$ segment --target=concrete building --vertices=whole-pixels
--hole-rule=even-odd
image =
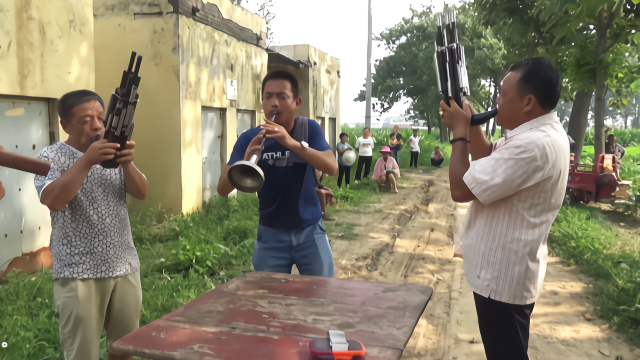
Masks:
[[[257,125],[262,118],[261,81],[270,69],[299,67],[296,71],[301,83],[301,115],[317,119],[323,128],[328,141],[335,147],[339,123],[339,61],[308,45],[280,47],[281,55],[266,49],[266,25],[264,19],[226,0],[66,0],[30,1],[0,0],[0,144],[7,150],[34,157],[45,147],[68,138],[59,125],[56,109],[57,99],[66,92],[83,88],[96,91],[107,101],[117,85],[133,51],[143,56],[141,70],[140,101],[135,114],[135,129],[132,139],[137,144],[135,163],[148,178],[149,186],[147,199],[143,202],[131,200],[131,209],[159,206],[171,214],[189,213],[214,196],[222,165],[227,161],[237,138],[242,132]],[[40,203],[33,184],[33,175],[0,167],[0,179],[8,193],[0,205],[0,276],[12,259],[48,246],[50,234],[49,210]]]

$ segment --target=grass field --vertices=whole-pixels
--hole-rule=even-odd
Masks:
[[[184,217],[167,218],[162,224],[155,223],[157,212],[149,212],[131,218],[134,241],[141,261],[141,279],[143,294],[143,301],[140,325],[145,325],[194,299],[201,294],[214,288],[216,283],[223,283],[242,273],[252,269],[251,260],[258,222],[258,198],[254,195],[239,194],[237,198],[227,202],[225,198],[219,198],[205,205],[203,209]],[[35,274],[12,272],[5,278],[6,284],[0,288],[0,341],[8,344],[7,348],[0,348],[0,359],[61,359],[58,333],[59,319],[54,305],[51,273],[47,269]],[[104,336],[101,345],[101,359],[107,359]]]
[[[237,198],[229,200],[219,198],[205,205],[202,209],[187,216],[166,218],[160,223],[156,223],[159,213],[153,211],[131,216],[132,232],[141,262],[141,277],[143,292],[141,325],[145,325],[194,299],[201,294],[252,268],[251,259],[258,223],[258,200],[255,195],[239,194]],[[614,228],[598,209],[582,206],[574,208],[563,208],[552,228],[549,239],[550,252],[580,266],[594,279],[594,306],[600,307],[600,315],[636,344],[640,344],[640,231],[626,235]],[[59,352],[58,317],[54,304],[51,275],[47,269],[34,274],[12,272],[4,279],[0,289],[0,342],[7,342],[8,348],[0,348],[0,359],[62,359]],[[378,203],[380,199],[374,182],[366,181],[338,190],[335,176],[324,179],[323,183],[333,190],[339,200],[340,209],[329,207],[327,211],[328,216],[339,217],[342,211],[360,211],[365,205]],[[640,174],[634,163],[640,159],[640,148],[627,148],[627,156],[623,160],[622,177],[640,185],[640,180],[635,180]],[[440,145],[446,159],[444,166],[448,165],[449,144],[439,145],[436,134],[428,135],[424,132],[425,138],[421,143],[420,165],[429,165],[429,157],[434,146]],[[345,239],[355,239],[354,224],[339,222],[326,225],[328,233],[342,233]],[[374,161],[380,156],[378,150],[387,143],[388,129],[374,129],[373,134],[377,142]],[[408,168],[409,148],[404,146],[400,162],[401,168]],[[355,145],[356,135],[361,135],[361,129],[342,129],[350,135],[350,144]],[[107,359],[103,337],[100,359]],[[594,151],[585,146],[586,156]],[[406,131],[402,134],[408,138],[410,132]],[[355,165],[352,172],[352,178],[355,174]]]
[[[582,271],[592,277],[594,302],[591,306],[596,306],[600,316],[607,321],[618,331],[626,335],[628,339],[636,345],[640,347],[640,230],[628,235],[613,227],[597,208],[580,205],[574,208],[564,206],[553,224],[548,241],[550,253],[581,266]]]

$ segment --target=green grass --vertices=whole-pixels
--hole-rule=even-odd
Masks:
[[[628,146],[633,147],[637,146],[640,142],[640,129],[621,129],[613,128],[613,132],[616,138],[616,142],[626,147]],[[588,128],[585,134],[584,145],[594,146],[594,127]]]
[[[131,219],[133,236],[141,262],[141,277],[143,300],[140,322],[143,326],[189,302],[201,294],[214,288],[216,283],[223,283],[244,272],[252,269],[251,260],[258,224],[258,201],[255,195],[240,194],[228,202],[223,198],[218,198],[212,202],[204,205],[203,209],[186,216],[167,218],[160,224],[154,221],[158,216],[157,212],[147,212]],[[0,359],[61,359],[58,333],[59,317],[54,305],[51,273],[47,269],[33,275],[15,271],[8,274],[0,288],[0,342],[8,342],[8,348],[0,348]],[[106,359],[105,341],[104,336],[101,343],[101,359]]]
[[[614,329],[626,335],[631,342],[640,347],[640,243],[637,236],[628,236],[613,227],[596,207],[579,206],[575,208],[563,207],[552,227],[549,237],[549,248],[551,253],[581,267],[583,271],[594,279],[593,287],[594,303],[589,305],[596,306],[601,317],[609,322]]]

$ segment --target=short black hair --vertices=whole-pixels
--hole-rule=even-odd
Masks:
[[[554,68],[550,61],[542,57],[536,57],[517,62],[511,66],[509,72],[518,72],[522,75],[519,80],[519,92],[521,97],[528,95],[532,95],[537,101],[542,109],[546,111],[552,111],[557,105],[561,96],[562,84],[562,79],[558,70]]]
[[[366,127],[363,129],[363,133],[365,130],[369,130],[370,132],[370,128]]]
[[[295,101],[299,96],[299,88],[298,81],[295,76],[291,73],[287,71],[282,70],[278,70],[267,74],[263,80],[262,85],[262,93],[264,97],[264,90],[266,85],[268,81],[273,80],[285,80],[289,82],[291,86],[292,93]]]
[[[96,93],[92,91],[88,90],[77,90],[65,94],[58,100],[57,109],[58,114],[61,120],[66,121],[70,120],[71,114],[74,108],[80,105],[90,101],[98,101],[102,105],[103,109],[105,108],[104,103],[101,97]]]
[[[348,139],[349,137],[349,135],[343,132],[343,134],[342,132],[339,136],[339,139],[342,139],[343,136],[347,136]]]

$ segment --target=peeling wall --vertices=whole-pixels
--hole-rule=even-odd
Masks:
[[[67,92],[80,89],[94,90],[95,69],[94,52],[93,9],[92,0],[0,0],[0,95],[11,95],[52,99],[57,99]],[[60,140],[66,140],[66,135],[60,127]]]
[[[180,139],[180,75],[179,62],[177,14],[165,14],[173,9],[167,1],[119,0],[94,0],[96,48],[96,91],[108,102],[111,95],[120,82],[123,70],[126,70],[132,50],[143,57],[141,67],[140,102],[136,109],[134,121],[135,127],[132,140],[136,142],[135,165],[147,176],[149,188],[146,200],[142,203],[132,199],[132,207],[145,206],[164,209],[173,214],[179,214],[182,210]],[[167,15],[144,15],[160,12]]]
[[[261,82],[267,72],[268,55],[263,49],[237,40],[230,36],[204,25],[182,17],[180,21],[181,84],[182,134],[182,187],[183,191],[182,208],[187,212],[200,207],[202,203],[202,155],[201,112],[202,107],[220,108],[226,111],[226,129],[223,133],[226,137],[226,163],[236,141],[236,109],[255,110],[258,124],[262,116],[261,93]],[[237,101],[227,100],[226,87],[226,79],[237,80]]]

